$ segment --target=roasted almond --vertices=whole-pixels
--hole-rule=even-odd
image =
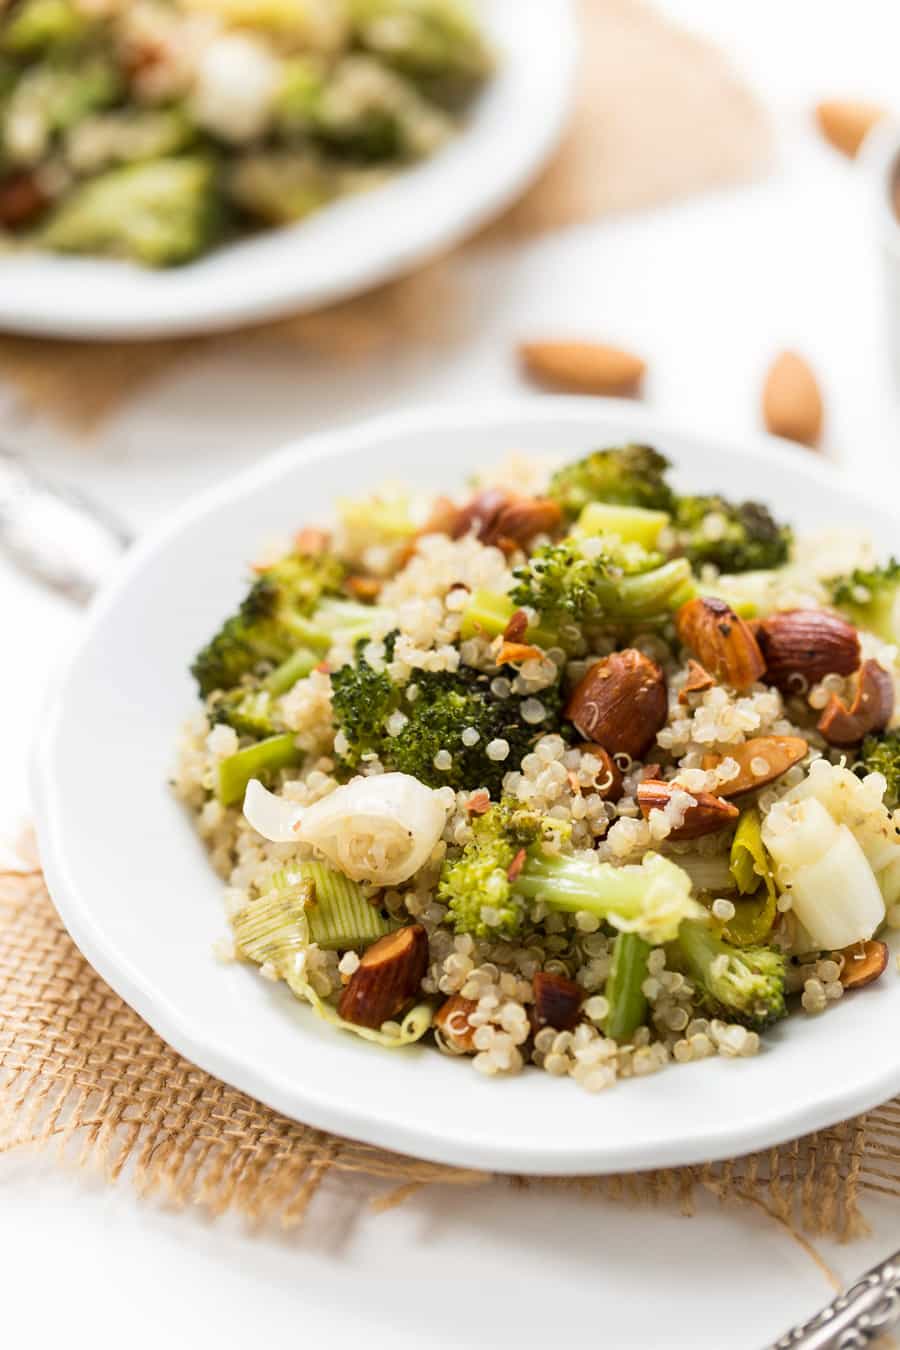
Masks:
[[[380,593],[383,584],[380,578],[358,574],[352,574],[346,578],[345,585],[346,590],[355,598],[365,602],[374,601]]]
[[[762,403],[765,425],[771,433],[812,448],[816,446],[821,434],[823,418],[823,401],[817,380],[808,362],[795,352],[784,351],[775,360],[768,371],[763,388]]]
[[[637,393],[645,371],[645,362],[634,354],[611,346],[581,341],[553,340],[521,343],[519,347],[519,359],[526,373],[539,383],[568,391],[605,395],[620,395]]]
[[[758,625],[757,637],[766,665],[766,680],[786,693],[802,693],[829,674],[848,675],[858,669],[860,662],[860,645],[857,629],[841,616],[822,610],[795,609],[770,615]]]
[[[316,527],[307,526],[298,531],[294,539],[294,549],[299,554],[317,556],[327,551],[331,543],[331,535],[329,531]]]
[[[840,953],[844,959],[840,974],[840,983],[847,989],[863,987],[875,981],[885,971],[889,957],[889,949],[883,941],[873,939],[856,944]]]
[[[676,628],[680,641],[691,650],[701,665],[719,681],[741,692],[747,691],[765,672],[765,663],[758,643],[749,626],[721,599],[698,596],[681,607],[676,615]]]
[[[875,660],[866,660],[861,667],[852,704],[848,707],[836,693],[832,695],[818,723],[818,730],[830,745],[841,747],[856,746],[867,734],[884,730],[890,722],[894,707],[894,684],[891,675]]]
[[[863,100],[827,100],[818,104],[815,111],[817,123],[822,134],[832,146],[851,158],[856,155],[864,139],[873,126],[885,116],[885,109],[882,105]]]
[[[666,837],[670,840],[682,840],[693,839],[716,831],[737,819],[739,815],[738,808],[720,797],[706,792],[689,792],[695,805],[689,805],[685,811],[682,824],[674,828]],[[676,792],[682,793],[686,791],[674,784],[660,780],[644,780],[638,785],[636,793],[638,804],[645,819],[649,818],[652,810],[666,810]]]
[[[474,1037],[476,1029],[469,1021],[469,1014],[477,1009],[477,1001],[455,994],[448,998],[436,1012],[434,1018],[434,1025],[449,1048],[459,1054],[472,1054],[476,1052]]]
[[[735,760],[740,770],[738,776],[721,785],[718,790],[719,795],[728,798],[764,786],[773,781],[803,759],[808,751],[808,743],[802,737],[774,736],[764,736],[750,739],[729,749],[725,755],[708,755],[703,757],[702,768],[707,771],[716,768],[726,757]]]
[[[581,986],[564,976],[546,971],[537,971],[532,980],[534,999],[532,1023],[536,1030],[546,1026],[561,1030],[571,1030],[578,1022],[584,992]]]
[[[597,743],[612,755],[623,754],[637,760],[652,743],[667,718],[668,705],[665,677],[660,665],[633,648],[612,654],[592,665],[575,688],[564,712],[585,739]]]
[[[428,937],[422,925],[409,925],[381,938],[367,949],[342,994],[338,1007],[339,1014],[345,1021],[375,1029],[398,1015],[416,996],[427,967],[428,953]]]
[[[679,693],[678,698],[679,703],[683,705],[688,703],[690,695],[703,692],[715,686],[716,680],[704,668],[701,664],[692,658],[689,658],[687,678]]]
[[[15,228],[25,225],[36,218],[48,204],[48,198],[34,174],[28,171],[24,171],[0,181],[0,226]]]
[[[520,496],[502,488],[491,487],[480,491],[458,510],[456,521],[451,533],[458,538],[472,530],[482,543],[495,545],[509,551],[515,548],[527,546],[537,535],[552,532],[559,526],[562,518],[561,507],[549,498]]]
[[[450,498],[446,496],[438,496],[433,503],[428,517],[419,532],[423,535],[432,534],[446,534],[455,537],[460,520],[461,508]]]
[[[616,801],[622,794],[624,778],[623,773],[609,752],[601,745],[595,742],[585,742],[574,747],[584,754],[589,754],[600,762],[601,769],[593,784],[586,786],[581,784],[581,790],[595,793],[605,800]]]

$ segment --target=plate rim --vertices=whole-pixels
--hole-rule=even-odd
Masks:
[[[365,220],[366,202],[399,196],[391,211],[405,213],[404,188],[414,191],[416,173],[440,175],[442,151],[365,193],[331,203],[306,221],[263,232],[269,243],[281,245],[279,278],[267,276],[264,293],[248,287],[240,297],[219,298],[214,274],[204,281],[200,302],[184,309],[183,291],[175,290],[170,297],[155,299],[147,313],[122,313],[122,300],[109,312],[97,311],[97,286],[115,283],[116,276],[131,276],[131,265],[101,258],[34,254],[24,255],[30,265],[46,264],[46,288],[65,276],[66,269],[91,268],[81,285],[91,290],[93,302],[74,312],[35,306],[33,293],[0,304],[0,330],[25,336],[93,341],[134,341],[215,333],[317,310],[343,301],[407,274],[456,247],[512,205],[535,180],[560,141],[574,104],[579,51],[579,29],[575,0],[555,0],[551,7],[538,6],[537,12],[554,37],[543,49],[552,53],[553,65],[542,93],[542,119],[530,125],[531,136],[513,139],[510,172],[483,180],[474,206],[460,197],[455,210],[390,249],[345,262],[338,276],[307,278],[290,285],[291,244],[302,242],[305,225],[326,222],[329,212],[339,213],[353,226]],[[465,127],[446,149],[448,156],[460,147],[477,155],[477,116],[472,126]],[[254,265],[240,254],[242,240],[236,240],[233,267],[251,272]],[[195,263],[199,268],[211,259],[227,266],[227,250],[218,250]],[[163,275],[191,277],[192,263]],[[527,56],[522,49],[509,69],[521,68]],[[16,254],[0,258],[0,276],[5,263],[15,266]]]
[[[549,425],[581,427],[592,417],[661,442],[681,438],[697,445],[769,463],[774,468],[789,455],[795,470],[813,482],[843,483],[851,500],[891,514],[835,467],[793,444],[759,432],[730,438],[693,428],[663,414],[624,401],[545,395],[493,400],[462,410],[447,403],[388,413],[298,439],[186,502],[168,519],[151,528],[130,551],[115,577],[90,604],[76,639],[51,680],[31,758],[30,777],[40,855],[52,900],[69,934],[92,967],[175,1051],[197,1066],[300,1123],[437,1163],[507,1173],[586,1175],[713,1162],[763,1149],[835,1124],[877,1106],[900,1091],[900,1056],[856,1087],[835,1089],[825,1106],[798,1102],[764,1123],[707,1122],[704,1133],[647,1154],[648,1145],[605,1147],[602,1157],[588,1161],[543,1146],[515,1145],[514,1155],[503,1141],[486,1143],[380,1120],[363,1104],[317,1099],[303,1091],[302,1119],[296,1105],[285,1104],[284,1080],[266,1069],[229,1055],[228,1046],[194,1033],[164,992],[102,933],[69,870],[59,836],[59,801],[54,799],[52,755],[66,684],[98,627],[136,575],[196,521],[215,513],[223,504],[299,466],[353,452],[382,437],[400,433],[471,428],[472,423],[494,428],[525,419]]]

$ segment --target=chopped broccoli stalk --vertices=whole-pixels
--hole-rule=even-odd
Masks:
[[[338,592],[344,577],[343,565],[332,556],[290,555],[265,570],[254,582],[236,614],[228,618],[220,630],[196,657],[191,669],[204,697],[214,691],[231,689],[263,662],[279,665],[293,655],[298,647],[308,647],[321,653],[332,643],[327,624],[347,616],[345,609],[325,609],[323,620],[312,623],[310,618],[316,610],[321,614],[326,600]],[[345,600],[343,606],[351,606],[352,620],[358,622],[364,607]],[[365,611],[371,620],[374,612],[369,606]]]
[[[785,984],[785,957],[779,950],[764,946],[735,947],[726,942],[709,922],[691,920],[682,924],[678,937],[678,950],[696,987],[701,1004],[714,1016],[760,1030],[785,1016],[784,988]]]
[[[571,912],[588,911],[624,932],[635,932],[651,943],[669,941],[675,937],[683,920],[701,915],[702,907],[691,897],[691,880],[683,870],[661,855],[647,853],[639,865],[615,866],[589,858],[563,855],[549,856],[533,850],[515,883],[515,891],[531,901],[541,901],[551,908]]]
[[[518,607],[509,596],[484,590],[478,590],[473,592],[461,616],[460,638],[465,640],[478,636],[493,638],[501,635]],[[528,626],[523,641],[547,649],[555,645],[557,636],[554,630],[539,623]]]
[[[583,459],[563,467],[552,476],[547,494],[557,501],[567,518],[574,521],[590,502],[604,502],[624,506],[633,506],[672,513],[675,503],[674,493],[664,479],[670,462],[650,446],[630,444],[622,447],[594,451]]]
[[[709,564],[724,572],[733,574],[780,567],[789,561],[793,538],[791,529],[776,522],[765,505],[751,501],[733,503],[718,495],[682,497],[678,499],[673,523],[678,551],[688,558],[695,570]]]
[[[312,126],[314,116],[326,84],[324,67],[304,56],[295,56],[287,59],[282,63],[278,88],[275,95],[273,112],[277,128],[285,135],[307,134]]]
[[[900,561],[892,557],[886,565],[869,569],[858,569],[849,575],[832,579],[828,584],[831,590],[832,602],[858,626],[869,630],[889,643],[895,643],[900,635],[900,614],[898,610],[898,597],[900,593]]]
[[[364,888],[323,863],[300,862],[273,874],[271,881],[272,889],[283,892],[298,888],[305,897],[305,912],[310,940],[324,950],[361,950],[392,930],[392,924],[367,896]]]
[[[349,534],[359,531],[368,539],[376,538],[381,542],[389,545],[409,540],[416,534],[418,527],[412,511],[412,503],[408,492],[398,488],[388,488],[357,498],[341,498],[337,504],[338,520]]]
[[[0,26],[0,52],[20,57],[30,57],[65,46],[82,38],[89,30],[91,23],[88,12],[69,0],[24,0],[13,9],[8,18]]]
[[[341,738],[340,766],[345,775],[354,772],[368,758],[378,757],[385,769],[407,773],[432,787],[450,786],[456,789],[484,787],[497,796],[505,773],[517,769],[537,738],[558,729],[560,702],[559,682],[539,692],[545,715],[539,721],[528,724],[521,715],[519,697],[499,698],[492,688],[493,675],[463,666],[456,672],[416,672],[411,687],[395,685],[386,671],[373,668],[366,660],[359,645],[355,662],[332,673],[332,713]],[[493,757],[500,743],[505,741],[506,753],[501,759]],[[386,644],[386,659],[391,660],[393,645],[390,637]]]
[[[112,169],[84,183],[62,202],[39,233],[38,242],[50,248],[66,252],[96,252],[153,266],[166,266],[185,262],[209,248],[219,234],[220,218],[215,166],[206,158],[185,156],[159,159]]]
[[[645,1020],[647,1009],[647,1001],[642,987],[647,975],[647,961],[651,948],[649,943],[634,932],[619,932],[615,939],[610,973],[605,988],[605,993],[610,1009],[605,1025],[606,1035],[618,1041],[626,1041]]]
[[[320,660],[320,654],[307,648],[299,648],[267,676],[246,685],[242,684],[218,697],[214,695],[210,710],[214,721],[230,725],[241,734],[254,736],[258,738],[269,736],[285,729],[277,715],[276,701],[316,667]]]
[[[856,770],[861,776],[874,772],[882,774],[886,781],[885,804],[891,810],[895,810],[900,803],[900,730],[895,729],[876,735],[869,735],[863,741]]]
[[[515,605],[527,606],[539,612],[543,624],[558,629],[563,626],[652,620],[673,612],[696,593],[688,560],[678,558],[662,564],[659,555],[649,554],[635,543],[622,549],[591,549],[584,546],[589,542],[570,539],[538,549],[527,562],[514,570],[515,584],[510,596]]]
[[[270,737],[240,750],[222,760],[218,766],[217,797],[224,806],[232,806],[242,801],[249,781],[255,777],[267,782],[280,770],[300,763],[304,754],[297,748],[294,734],[283,734]]]
[[[583,509],[573,529],[573,535],[580,536],[612,535],[624,543],[636,543],[649,550],[653,550],[657,545],[660,534],[669,523],[671,518],[667,512],[600,502],[590,502]]]

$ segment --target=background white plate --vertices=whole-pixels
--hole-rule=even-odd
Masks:
[[[0,257],[0,328],[29,334],[87,338],[135,338],[212,330],[321,306],[389,279],[455,243],[503,209],[524,189],[557,143],[570,104],[578,36],[571,0],[482,0],[477,9],[500,58],[497,72],[477,103],[462,134],[438,155],[370,192],[330,205],[301,223],[231,244],[190,265],[159,272],[113,261],[39,254]]]
[[[758,1059],[677,1066],[594,1097],[537,1071],[494,1082],[425,1047],[384,1053],[318,1023],[313,1013],[245,967],[217,965],[210,944],[224,930],[220,889],[186,816],[166,790],[178,725],[195,704],[187,662],[243,591],[246,561],[267,537],[328,516],[333,497],[396,477],[444,487],[511,449],[577,453],[628,439],[649,441],[673,456],[684,487],[760,496],[802,527],[851,523],[868,526],[886,551],[896,538],[896,520],[807,452],[763,437],[736,447],[693,436],[638,408],[606,401],[538,398],[459,411],[422,411],[316,437],[276,455],[190,505],[135,549],[117,580],[96,604],[48,709],[35,760],[34,784],[42,855],[53,897],[72,935],[92,964],[174,1047],[203,1068],[298,1119],[364,1140],[441,1161],[519,1172],[582,1173],[696,1162],[767,1146],[867,1109],[900,1089],[900,984],[893,963],[883,981],[842,1001],[821,1019],[793,1018],[770,1035]]]

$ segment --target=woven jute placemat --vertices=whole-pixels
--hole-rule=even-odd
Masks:
[[[197,1203],[217,1215],[231,1209],[257,1221],[273,1221],[287,1227],[300,1224],[317,1189],[330,1173],[354,1178],[361,1206],[371,1202],[373,1182],[380,1183],[381,1204],[398,1201],[420,1186],[437,1183],[474,1187],[491,1179],[484,1173],[425,1163],[331,1135],[294,1122],[208,1075],[173,1051],[91,968],[68,937],[37,868],[29,875],[0,875],[0,1153],[15,1148],[56,1148],[60,1157],[80,1166],[99,1168],[111,1182],[127,1176],[141,1194],[159,1193],[171,1204]],[[793,1233],[851,1238],[865,1230],[864,1197],[875,1192],[900,1198],[900,1098],[864,1116],[773,1149],[713,1164],[566,1182],[530,1179],[530,1184],[575,1186],[630,1203],[650,1202],[692,1213],[698,1192],[761,1208]]]
[[[582,0],[581,84],[570,128],[553,162],[517,205],[466,248],[509,243],[617,211],[638,208],[752,177],[769,163],[771,148],[765,112],[716,48],[671,24],[641,0]],[[282,356],[325,359],[349,367],[381,354],[440,349],[477,326],[479,305],[465,284],[464,250],[458,250],[409,277],[316,313],[212,337],[130,343],[49,341],[0,336],[0,380],[17,391],[21,406],[76,429],[88,430],[153,381],[191,362],[236,349],[247,363]]]

